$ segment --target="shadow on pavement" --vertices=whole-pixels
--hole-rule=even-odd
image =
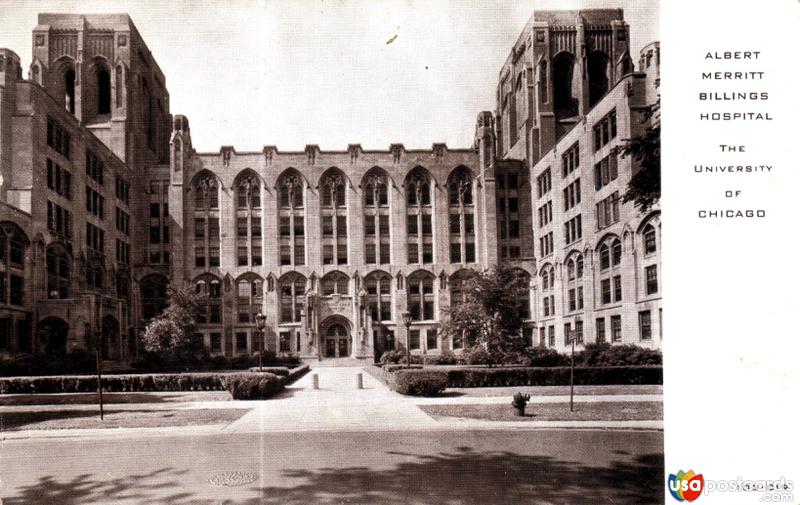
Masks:
[[[219,490],[212,492],[206,482],[199,482],[177,470],[166,468],[147,474],[108,480],[101,476],[82,475],[63,483],[53,476],[43,477],[32,486],[21,488],[19,494],[8,498],[6,504],[43,504],[76,505],[123,500],[127,503],[168,503],[174,505],[196,505],[245,504],[249,505],[364,504],[398,505],[413,504],[477,505],[522,503],[531,504],[548,504],[613,503],[619,505],[638,505],[664,502],[663,454],[652,454],[612,462],[606,466],[595,466],[538,455],[523,455],[508,451],[504,452],[478,453],[469,447],[461,447],[451,452],[425,456],[395,452],[386,453],[388,458],[410,458],[383,470],[359,466],[313,469],[288,469],[280,472],[280,480],[264,487],[252,486],[227,489],[225,494],[231,499],[220,499]],[[262,475],[262,479],[269,479],[271,475]]]

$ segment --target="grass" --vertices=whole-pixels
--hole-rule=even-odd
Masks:
[[[460,404],[454,405],[419,405],[418,407],[435,418],[452,417],[496,421],[626,421],[643,420],[663,420],[663,407],[661,402],[575,402],[574,407],[574,412],[570,412],[568,403],[528,404],[525,417],[515,415],[515,410],[511,405],[509,400],[509,404],[473,405]]]
[[[523,392],[528,393],[532,396],[548,396],[569,395],[570,390],[568,386],[522,386],[500,387],[450,388],[445,391],[453,396],[482,397],[505,396],[512,397],[515,392]],[[631,394],[650,394],[661,395],[663,391],[662,385],[607,385],[605,386],[575,386],[575,395],[608,395]]]
[[[122,410],[106,409],[103,422],[99,418],[98,410],[90,410],[26,411],[0,412],[0,432],[4,431],[78,429],[111,428],[146,428],[226,424],[235,421],[251,410],[249,409],[186,409],[164,410]]]
[[[164,403],[207,401],[228,401],[232,400],[230,393],[226,391],[177,391],[175,392],[104,392],[103,397],[104,403],[109,404]],[[75,405],[98,404],[97,393],[67,393],[65,394],[34,394],[0,395],[0,406],[54,405]]]

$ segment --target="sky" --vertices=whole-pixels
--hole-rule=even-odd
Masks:
[[[37,12],[129,13],[166,77],[171,112],[189,117],[194,147],[199,151],[217,151],[221,145],[233,145],[237,151],[258,151],[265,145],[276,145],[280,151],[302,150],[306,144],[318,144],[324,150],[345,150],[348,144],[360,143],[364,149],[388,149],[390,143],[401,142],[408,148],[429,148],[433,142],[445,142],[452,148],[472,146],[477,113],[494,109],[498,71],[534,9],[623,8],[630,27],[634,62],[642,45],[658,38],[658,0],[497,0],[395,0],[230,0],[223,2],[208,0],[116,0],[0,0],[0,46],[16,51],[26,69],[31,59],[31,30],[37,25]]]

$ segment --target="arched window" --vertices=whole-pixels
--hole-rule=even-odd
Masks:
[[[464,290],[466,289],[466,285],[469,280],[475,276],[475,271],[466,269],[464,270],[460,270],[451,275],[449,280],[450,294],[450,308],[454,307],[459,304],[464,302]]]
[[[153,274],[143,278],[140,284],[144,319],[149,319],[158,315],[168,306],[168,289],[169,283],[166,277],[157,274]]]
[[[293,272],[282,277],[280,281],[280,297],[281,319],[281,323],[297,323],[301,321],[301,314],[304,303],[303,297],[305,293],[306,279],[302,275]]]
[[[433,262],[433,236],[431,194],[431,177],[423,167],[417,167],[409,173],[405,182],[407,201],[407,231],[408,263],[428,264]]]
[[[552,66],[553,92],[553,102],[555,113],[557,118],[567,118],[577,115],[577,100],[574,95],[573,85],[574,57],[570,53],[564,52],[560,52],[553,60]]]
[[[520,269],[516,269],[515,272],[520,284],[524,289],[520,290],[520,297],[518,301],[519,305],[518,306],[519,315],[522,320],[527,320],[531,319],[530,300],[530,295],[531,275],[527,272]]]
[[[645,254],[651,254],[657,251],[657,240],[656,231],[655,227],[651,224],[647,224],[644,229],[642,234],[643,238],[643,245]]]
[[[346,195],[346,180],[344,175],[336,169],[331,169],[321,178],[320,185],[321,200],[322,244],[322,251],[323,265],[342,265],[347,264],[348,260]]]
[[[388,203],[388,177],[382,169],[375,167],[365,175],[362,184],[364,195],[365,264],[390,264],[391,260],[390,247],[390,215]]]
[[[434,276],[431,272],[418,271],[408,277],[407,282],[407,289],[408,309],[411,315],[412,321],[427,321],[435,319],[434,308]]]
[[[24,256],[28,243],[28,239],[19,227],[13,222],[0,223],[0,304],[22,305],[24,301],[24,287],[25,271]]]
[[[221,281],[216,277],[209,274],[205,274],[195,279],[195,292],[198,297],[197,309],[197,324],[217,324],[221,323]]]
[[[600,249],[599,253],[600,257],[601,270],[607,270],[610,266],[610,252],[608,244],[603,244]]]
[[[550,317],[555,316],[555,297],[554,293],[555,283],[555,270],[553,266],[547,263],[539,272],[542,292],[542,317]]]
[[[279,195],[279,229],[280,265],[305,265],[303,186],[303,179],[296,171],[289,169],[278,178],[277,185]]]
[[[392,303],[391,288],[392,280],[388,273],[379,271],[370,273],[365,279],[365,287],[367,295],[367,302],[371,315],[373,321],[392,321]]]
[[[612,242],[612,259],[611,257],[612,266],[617,266],[621,263],[622,251],[622,245],[621,240],[617,239]]]
[[[116,80],[115,96],[116,108],[123,108],[123,91],[124,87],[123,74],[123,70],[121,65],[116,67],[116,75],[115,82]]]
[[[115,278],[115,286],[116,292],[118,297],[127,299],[130,298],[130,274],[125,271],[117,271]]]
[[[46,257],[48,298],[55,299],[64,299],[69,298],[70,274],[70,267],[71,259],[65,249],[59,245],[54,245],[47,249]]]
[[[195,267],[204,269],[220,266],[220,242],[219,187],[217,178],[212,173],[204,173],[197,178],[194,183],[195,199],[194,227]]]
[[[96,76],[97,92],[97,114],[111,114],[111,80],[109,70],[104,66],[98,65],[95,76]]]
[[[322,296],[330,296],[336,294],[341,296],[345,296],[349,295],[349,279],[344,273],[336,271],[326,274],[322,279]]]
[[[75,114],[75,92],[76,76],[75,72],[72,68],[68,68],[64,74],[64,88],[65,106],[66,110],[72,114]]]
[[[622,273],[619,267],[621,263],[622,253],[622,243],[618,237],[609,235],[603,240],[599,248],[600,262],[601,263],[599,285],[600,291],[599,296],[601,304],[604,305],[623,301],[622,278]]]
[[[475,247],[475,226],[473,196],[473,183],[470,171],[464,167],[460,167],[453,172],[448,181],[449,221],[450,247],[450,263],[471,263],[476,261]]]
[[[567,261],[567,290],[568,312],[584,309],[584,299],[583,286],[580,280],[583,274],[583,260],[581,254],[575,253]]]
[[[101,261],[92,261],[87,263],[86,268],[86,286],[88,290],[92,290],[103,291],[105,284],[105,271]]]
[[[259,178],[254,174],[246,173],[240,176],[235,184],[237,196],[237,208],[236,212],[237,226],[236,242],[237,250],[237,266],[261,266],[263,261],[262,246],[262,223],[260,209],[261,203]]]
[[[237,303],[238,323],[253,323],[256,321],[255,316],[262,311],[263,303],[263,280],[254,274],[246,274],[239,278],[237,284]]]
[[[610,82],[609,70],[610,68],[608,56],[604,53],[599,51],[594,51],[589,54],[588,61],[589,95],[589,106],[591,107],[597,103],[608,91]]]

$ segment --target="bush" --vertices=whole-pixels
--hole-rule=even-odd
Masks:
[[[408,364],[407,354],[405,349],[400,349],[385,351],[378,362],[382,365],[393,364]],[[410,360],[412,364],[422,364],[423,360],[421,356],[412,354]]]
[[[281,391],[284,387],[284,383],[283,379],[274,374],[268,373],[240,373],[226,375],[224,379],[225,386],[235,400],[261,400],[266,399]]]
[[[489,352],[481,346],[476,346],[470,348],[464,349],[458,358],[458,362],[462,364],[473,365],[494,365],[500,362],[499,357]]]
[[[458,363],[458,358],[453,352],[448,350],[443,352],[442,354],[434,358],[433,363],[439,365],[454,365]]]
[[[131,368],[141,372],[174,372],[194,370],[200,371],[205,370],[246,370],[259,364],[258,355],[239,355],[230,357],[222,356],[185,356],[179,359],[169,359],[156,354],[145,354],[142,358],[131,363]],[[301,363],[297,355],[276,356],[274,352],[265,350],[262,356],[262,366],[267,367],[296,367]]]
[[[448,381],[446,372],[440,371],[418,370],[401,370],[396,373],[394,388],[400,394],[416,396],[433,396],[442,392],[447,386]]]
[[[412,369],[422,369],[424,365],[416,364],[409,365],[403,364],[389,364],[383,368],[388,372],[396,372],[400,370]]]
[[[447,370],[442,372],[447,374],[447,387],[493,387],[516,386],[569,385],[570,367],[510,367],[508,368],[471,368]],[[625,366],[623,367],[575,367],[575,385],[617,385],[640,384],[663,384],[662,366]]]
[[[660,351],[652,349],[640,347],[633,344],[613,345],[606,343],[592,343],[586,345],[580,353],[576,353],[576,365],[587,366],[627,366],[662,365],[662,355]]]
[[[255,366],[257,367],[250,367],[249,371],[257,373],[269,373],[280,376],[285,377],[289,377],[290,369],[286,367],[269,367],[265,366],[261,367]]]
[[[70,373],[93,373],[96,369],[96,356],[92,353],[81,351],[74,351],[63,355],[47,353],[41,353],[20,356],[13,359],[4,360],[0,359],[0,376],[26,376],[49,375],[60,375]]]
[[[224,382],[225,374],[211,373],[196,373],[193,374],[116,375],[103,376],[102,383],[105,392],[163,391],[196,391],[225,390]],[[25,377],[0,379],[0,394],[39,394],[62,393],[80,393],[93,392],[97,390],[97,376],[82,375],[73,376]]]
[[[561,366],[568,366],[570,362],[569,356],[560,354],[555,350],[550,348],[536,347],[529,347],[517,358],[517,363],[524,366],[546,367]]]

